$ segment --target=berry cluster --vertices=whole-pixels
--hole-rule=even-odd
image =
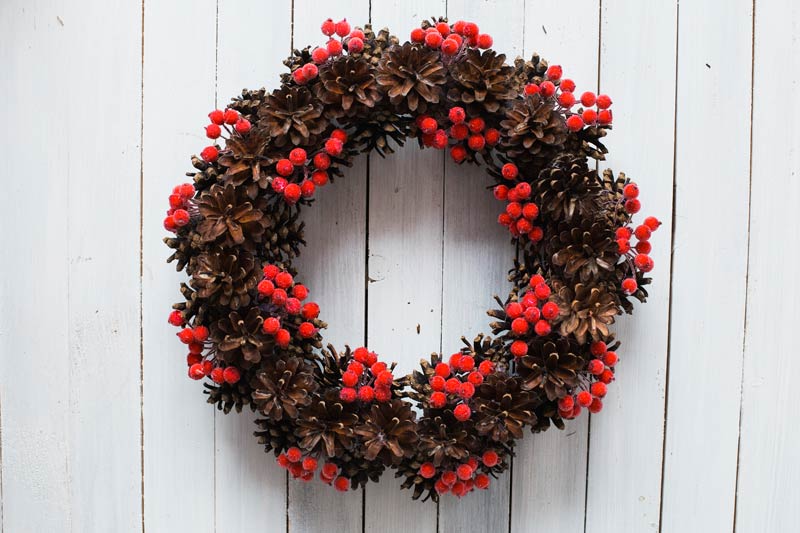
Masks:
[[[486,128],[485,120],[480,117],[468,118],[463,107],[453,107],[448,110],[448,119],[451,124],[447,130],[440,126],[436,119],[428,115],[420,115],[416,117],[415,124],[421,133],[420,138],[422,146],[443,149],[448,146],[448,138],[453,141],[450,151],[451,158],[457,163],[461,163],[477,153],[483,153],[486,148],[495,146],[500,140],[500,132],[495,128]]]
[[[328,170],[332,165],[331,157],[338,157],[342,154],[347,137],[346,131],[336,128],[324,144],[324,149],[319,151],[310,159],[305,149],[297,147],[291,150],[287,158],[279,159],[275,165],[275,171],[278,176],[272,178],[271,185],[273,191],[281,195],[286,202],[291,205],[297,203],[301,198],[309,198],[313,196],[317,187],[323,186],[329,182]]]
[[[351,31],[351,27],[346,19],[336,22],[329,18],[322,23],[321,28],[322,33],[329,38],[325,46],[315,48],[311,54],[312,62],[306,64],[299,67],[292,72],[292,78],[298,85],[304,85],[317,77],[319,72],[318,67],[333,57],[341,55],[346,51],[350,54],[356,54],[363,51],[365,36],[363,30],[357,27]]]
[[[296,479],[300,479],[307,482],[312,480],[319,465],[318,459],[311,456],[303,456],[301,450],[296,447],[290,447],[283,453],[279,454],[276,461],[278,465],[285,469]],[[320,479],[327,484],[332,485],[339,491],[347,491],[350,487],[350,480],[345,477],[339,475],[339,467],[333,463],[328,462],[322,465],[319,475]]]
[[[654,261],[649,255],[652,249],[650,241],[651,234],[660,227],[661,223],[655,216],[646,217],[644,222],[633,229],[627,225],[616,229],[616,236],[619,253],[628,261],[632,263],[632,271],[638,271],[644,273],[650,272],[654,267]],[[623,189],[623,208],[628,215],[632,215],[638,213],[642,207],[639,198],[639,187],[632,182],[625,185]],[[636,292],[638,285],[635,277],[627,277],[621,283],[621,287],[624,293],[630,295]],[[635,237],[637,241],[635,245],[631,245],[631,239]]]
[[[475,456],[471,456],[465,461],[460,464],[453,470],[446,470],[439,472],[434,464],[430,462],[423,463],[419,469],[419,475],[427,480],[437,478],[434,485],[435,490],[439,494],[451,493],[459,498],[476,489],[487,489],[490,484],[490,478],[485,472],[480,472],[481,464],[488,469],[495,467],[499,462],[499,454],[493,450],[486,450],[480,460]]]
[[[501,184],[495,186],[493,191],[496,199],[508,202],[504,212],[498,216],[498,222],[507,228],[515,238],[525,235],[534,243],[540,242],[544,235],[542,227],[532,224],[539,216],[539,207],[534,203],[529,201],[532,193],[531,185],[525,181],[520,181],[512,186]],[[519,169],[514,163],[505,163],[501,169],[502,177],[512,183],[519,179]]]
[[[259,282],[257,289],[263,303],[262,308],[267,314],[262,326],[263,332],[274,337],[276,344],[282,348],[288,347],[292,339],[292,334],[287,327],[294,329],[297,337],[302,340],[311,338],[318,334],[318,329],[311,321],[318,317],[320,310],[319,305],[313,302],[302,303],[308,296],[308,289],[303,285],[295,282],[291,273],[273,264],[269,264],[263,267],[264,278]],[[293,322],[284,320],[288,316],[301,316],[305,320],[295,327]]]
[[[184,327],[177,335],[181,342],[188,345],[189,351],[187,356],[188,374],[191,379],[198,380],[208,376],[217,384],[225,383],[234,384],[240,380],[241,374],[238,368],[231,366],[223,367],[215,366],[211,359],[204,358],[203,353],[205,345],[209,338],[209,330],[206,326]],[[170,313],[168,320],[170,324],[180,327],[184,325],[183,315],[177,310]]]
[[[607,393],[607,387],[614,379],[614,367],[618,361],[617,353],[609,349],[604,341],[596,341],[591,344],[590,353],[595,357],[589,361],[588,368],[590,378],[584,385],[583,389],[560,399],[558,403],[559,414],[566,419],[572,419],[578,416],[583,408],[587,408],[592,413],[597,413],[603,409],[602,399]]]
[[[486,49],[492,47],[493,41],[491,35],[479,33],[479,26],[473,22],[458,21],[451,25],[446,22],[439,22],[434,25],[427,23],[422,27],[413,29],[410,34],[410,42],[422,44],[433,49],[440,49],[444,58],[456,56],[464,49],[468,47]]]
[[[429,398],[430,408],[441,409],[449,406],[453,407],[453,415],[459,421],[464,422],[470,419],[472,412],[469,402],[473,396],[477,387],[483,383],[485,377],[494,371],[494,364],[488,360],[481,361],[476,370],[474,357],[456,352],[451,356],[448,363],[441,362],[436,365],[434,374],[429,381],[432,391]]]
[[[536,94],[545,99],[553,98],[558,107],[567,116],[566,125],[570,131],[577,132],[587,126],[609,126],[613,120],[612,111],[609,109],[612,103],[611,98],[604,94],[597,95],[592,91],[583,92],[578,100],[574,93],[576,86],[573,80],[562,78],[563,72],[562,67],[558,65],[552,65],[547,70],[545,75],[547,79],[538,84],[530,83],[525,86],[524,93],[529,96]],[[571,109],[578,103],[582,105],[576,113]]]
[[[387,402],[391,400],[394,377],[390,368],[383,362],[378,361],[378,355],[364,347],[360,347],[353,351],[353,360],[348,365],[346,370],[342,375],[341,380],[343,386],[340,391],[340,399],[346,403],[358,401],[368,404],[374,401],[381,402]]]
[[[217,109],[212,111],[208,115],[211,123],[205,127],[206,136],[210,139],[215,140],[221,137],[224,129],[230,137],[234,136],[234,131],[236,134],[243,135],[249,133],[252,128],[250,121],[242,117],[236,110],[230,109],[221,110]],[[216,161],[220,154],[219,148],[215,145],[209,145],[201,151],[201,158],[208,163],[212,163]]]
[[[538,336],[548,336],[552,330],[551,322],[559,316],[559,308],[556,303],[548,300],[551,293],[551,289],[542,276],[537,274],[531,277],[529,290],[517,301],[509,302],[505,308],[507,319],[511,321],[510,328],[512,335],[519,337],[528,336],[531,330]],[[524,357],[528,352],[528,345],[524,340],[518,339],[511,342],[510,351],[516,357]]]
[[[164,228],[169,231],[176,232],[179,228],[187,225],[190,221],[190,213],[191,205],[190,201],[193,197],[195,193],[195,187],[189,183],[185,183],[175,187],[169,197],[169,209],[163,222]]]

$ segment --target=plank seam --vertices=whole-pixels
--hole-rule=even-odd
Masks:
[[[680,11],[679,0],[676,0],[676,31],[675,54],[675,86],[673,128],[673,177],[672,212],[670,244],[670,259],[669,270],[670,274],[668,296],[667,345],[667,350],[665,366],[665,382],[664,415],[662,434],[661,474],[659,498],[658,531],[661,533],[663,525],[663,517],[666,455],[668,422],[669,390],[670,383],[671,343],[673,300],[673,276],[676,224],[677,170],[677,137],[678,103],[679,63],[680,25]]]
[[[141,519],[141,532],[145,533],[146,528],[145,519],[145,463],[144,440],[144,339],[143,316],[143,294],[144,260],[143,244],[144,240],[144,176],[143,153],[144,117],[144,73],[145,51],[145,0],[141,0],[141,37],[140,92],[140,143],[139,147],[140,167],[140,173],[139,186],[140,190],[139,207],[140,222],[139,233],[139,345],[139,376],[140,382],[139,386],[140,404],[140,471],[141,475],[140,485],[141,501],[140,505]]]
[[[0,395],[0,533],[4,533],[4,513],[3,490],[3,456],[2,452],[3,448],[2,443],[2,395]]]
[[[219,415],[219,410],[214,410],[212,425],[213,443],[212,441],[213,451],[213,509],[212,513],[213,525],[213,531],[217,532],[217,470],[218,466],[217,461],[217,419]],[[215,108],[217,107],[219,98],[218,94],[219,88],[218,74],[219,68],[219,0],[215,1],[215,58],[214,81],[214,100]]]
[[[749,285],[751,238],[751,221],[753,160],[754,102],[756,20],[756,0],[753,0],[751,14],[751,58],[750,73],[751,77],[750,84],[750,124],[749,139],[750,147],[748,177],[748,210],[745,282],[742,349],[742,361],[740,381],[740,399],[737,440],[736,463],[732,531],[735,533],[737,528],[738,494],[739,489],[740,473],[741,435],[743,410],[745,364],[747,332]]]

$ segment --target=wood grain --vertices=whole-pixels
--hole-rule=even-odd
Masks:
[[[650,296],[646,305],[637,306],[634,317],[620,316],[615,329],[622,343],[616,381],[610,388],[603,412],[591,418],[587,500],[586,531],[590,533],[629,531],[656,531],[659,526],[659,519],[665,398],[670,275],[670,232],[663,230],[653,237],[654,281],[648,288]],[[623,172],[640,185],[643,208],[638,220],[653,213],[670,229],[672,209],[676,30],[676,4],[671,2],[643,3],[628,1],[602,3],[600,90],[614,98],[614,131],[609,135],[607,145],[611,152],[606,165]]]
[[[286,511],[287,473],[277,465],[273,453],[266,454],[254,436],[256,415],[248,411],[238,415],[233,412],[226,416],[217,410],[215,426],[215,522],[217,531],[285,531],[287,527]],[[244,88],[255,89],[262,87],[273,89],[279,85],[279,75],[285,68],[281,63],[289,53],[291,42],[291,0],[284,0],[267,3],[256,0],[220,0],[218,7],[218,29],[217,106],[221,108]],[[264,20],[271,20],[270,31],[264,31]]]
[[[739,421],[739,407],[746,278],[750,134],[749,122],[750,90],[747,67],[751,61],[752,1],[730,2],[724,11],[697,3],[682,4],[679,12],[677,112],[675,245],[673,264],[669,381],[663,490],[662,531],[732,531]],[[726,219],[726,231],[710,239],[696,238],[698,228],[716,226],[719,218]],[[703,31],[715,22],[727,28],[725,33]],[[708,490],[705,480],[714,479],[717,490]],[[666,235],[656,234],[658,246]],[[700,441],[714,445],[697,446]],[[742,109],[741,115],[729,110]]]
[[[214,530],[215,519],[214,440],[214,408],[205,402],[201,383],[187,379],[186,352],[175,336],[176,328],[166,322],[172,303],[182,299],[178,289],[186,274],[173,272],[174,266],[164,264],[170,252],[160,240],[167,234],[161,224],[168,205],[167,198],[175,184],[191,181],[183,174],[191,168],[188,155],[198,153],[209,143],[204,133],[208,112],[215,107],[216,2],[212,0],[190,1],[172,2],[152,2],[145,5],[143,191],[143,273],[144,419],[144,491],[145,523],[150,530],[209,532]]]
[[[528,531],[532,523],[545,530],[582,531],[584,523],[589,415],[585,415],[568,423],[564,431],[553,428],[542,434],[529,435],[518,445],[513,472],[513,499],[511,507],[511,530],[518,532]],[[525,57],[529,58],[535,52],[552,64],[562,65],[565,77],[575,81],[577,96],[586,90],[596,91],[598,78],[599,2],[572,1],[568,2],[547,0],[527,3],[525,13]],[[571,17],[563,17],[563,11],[571,12]],[[527,502],[543,502],[539,505],[531,505]]]
[[[787,531],[795,529],[800,518],[797,481],[800,477],[800,458],[797,453],[800,435],[796,427],[792,398],[796,386],[794,378],[800,370],[800,362],[795,354],[795,328],[800,316],[796,300],[800,290],[795,267],[800,239],[800,229],[796,221],[796,207],[800,201],[800,187],[797,170],[800,166],[800,129],[794,117],[800,116],[800,5],[787,1],[755,3],[755,63],[753,96],[752,169],[750,224],[749,276],[741,422],[741,438],[735,530],[742,532],[759,531]]]

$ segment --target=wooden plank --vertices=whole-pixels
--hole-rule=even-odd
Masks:
[[[141,6],[88,3],[68,10],[49,2],[36,6],[4,4],[2,21],[15,21],[3,32],[15,45],[3,48],[3,63],[8,69],[2,88],[3,100],[14,103],[3,113],[21,127],[13,130],[13,144],[33,150],[31,157],[15,157],[3,165],[7,175],[37,176],[39,187],[35,200],[20,187],[3,205],[5,228],[26,219],[25,231],[9,233],[6,249],[13,250],[4,267],[17,274],[2,286],[4,323],[10,323],[13,336],[2,335],[2,353],[17,353],[13,361],[3,358],[3,377],[25,376],[25,380],[4,379],[2,387],[4,454],[5,523],[9,530],[53,530],[64,528],[128,531],[141,528],[141,466],[139,450],[139,227],[138,223],[141,60]],[[85,106],[89,94],[95,119],[83,121],[69,112]],[[47,336],[25,328],[42,321],[41,310],[47,309]],[[111,167],[120,175],[100,186],[96,178]],[[87,31],[81,21],[104,18],[110,22]],[[67,79],[73,80],[60,93],[49,90]],[[94,44],[99,40],[115,43],[100,50]],[[93,78],[98,68],[109,74],[100,80]],[[37,384],[35,402],[30,395],[32,381]]]
[[[750,135],[749,118],[750,94],[749,71],[752,43],[752,0],[737,0],[721,10],[697,3],[687,3],[679,9],[675,229],[669,380],[663,489],[662,532],[733,530],[739,418],[739,410],[747,257],[748,199]],[[726,221],[726,230],[710,239],[697,237],[698,228],[715,226],[722,216]],[[713,26],[726,31],[704,31]],[[656,234],[659,248],[664,236]],[[714,483],[715,490],[708,490],[708,482]],[[730,113],[731,109],[741,109],[742,113]],[[698,406],[702,406],[702,415],[698,417]]]
[[[443,187],[443,152],[431,149],[420,150],[415,140],[410,140],[401,150],[385,159],[375,156],[370,157],[369,198],[369,272],[367,328],[368,346],[387,362],[397,361],[396,375],[406,374],[416,367],[420,359],[441,348],[442,251]],[[401,480],[394,478],[389,470],[379,483],[368,486],[365,493],[365,531],[408,532],[433,532],[436,528],[436,505],[430,502],[422,503],[412,500],[410,491],[400,490]],[[445,13],[445,1],[403,1],[393,0],[385,2],[372,2],[372,21],[376,29],[387,27],[403,42],[407,40],[412,28],[428,17]]]
[[[7,42],[0,53],[5,72],[1,87],[4,117],[16,126],[1,133],[4,146],[16,147],[17,154],[4,160],[2,168],[12,195],[4,195],[2,207],[4,270],[1,292],[3,332],[0,336],[3,457],[3,528],[8,531],[104,530],[131,531],[141,528],[141,466],[139,450],[139,226],[138,222],[141,59],[141,5],[91,2],[68,7],[55,2],[6,2],[0,9],[0,26]],[[86,26],[85,20],[103,19],[106,24]],[[96,42],[109,43],[98,49]]]
[[[184,348],[175,338],[176,329],[165,321],[172,303],[180,300],[179,283],[186,280],[185,273],[176,273],[164,261],[170,252],[160,240],[166,233],[162,226],[168,195],[174,185],[189,180],[183,174],[190,169],[189,158],[209,143],[203,132],[207,113],[214,107],[216,39],[216,0],[146,3],[145,10],[143,197],[144,405],[145,520],[148,531],[212,531],[214,527],[214,410],[205,400],[200,383],[188,379]]]
[[[796,244],[800,241],[800,229],[796,221],[796,207],[800,201],[800,187],[796,172],[800,165],[800,130],[795,119],[800,115],[800,44],[797,37],[800,26],[800,7],[796,2],[784,1],[755,3],[754,90],[752,146],[752,171],[749,268],[740,451],[736,519],[736,531],[787,531],[796,529],[800,516],[798,481],[800,477],[800,433],[792,422],[795,418],[792,402],[783,400],[795,387],[794,378],[800,370],[800,364],[794,350],[796,325],[800,319],[796,298],[800,291],[795,265],[798,255]]]
[[[659,519],[669,307],[670,267],[670,238],[666,229],[653,237],[654,281],[648,288],[650,295],[647,305],[637,306],[634,317],[620,316],[615,328],[622,343],[616,383],[611,387],[603,412],[591,418],[591,429],[587,491],[586,529],[589,533],[658,530]],[[607,164],[616,171],[625,171],[642,189],[643,212],[640,221],[647,214],[657,215],[667,229],[671,227],[672,215],[674,116],[677,6],[674,2],[644,3],[627,0],[602,4],[600,89],[614,98],[614,131],[607,137],[610,153]]]
[[[518,447],[513,467],[513,480],[511,514],[511,531],[528,531],[532,523],[545,530],[581,531],[584,523],[586,462],[588,441],[588,416],[584,415],[568,423],[564,431],[553,428],[542,434],[528,435]],[[562,65],[565,77],[575,81],[577,95],[587,90],[596,91],[598,75],[599,15],[598,2],[542,0],[527,2],[525,12],[525,57],[529,58],[535,51],[552,64]],[[536,505],[529,505],[525,502],[541,502]],[[565,11],[570,13],[570,17],[563,17]]]
[[[296,262],[300,278],[310,289],[310,298],[320,303],[322,320],[329,320],[330,328],[323,332],[324,341],[343,349],[345,344],[360,345],[364,338],[366,239],[366,160],[362,157],[342,178],[318,191],[316,203],[302,215],[306,224],[306,239],[309,245]],[[298,532],[315,531],[360,531],[362,526],[363,491],[353,491],[342,494],[316,480],[309,484],[289,479],[289,530]],[[368,20],[369,4],[367,0],[353,0],[338,2],[333,9],[330,4],[321,0],[294,0],[294,48],[323,44],[326,40],[319,29],[323,20],[329,17],[339,20],[346,17],[354,26]]]
[[[238,415],[233,412],[227,415],[217,410],[215,426],[215,518],[217,531],[285,531],[287,527],[286,516],[286,472],[277,465],[272,454],[266,454],[253,435],[255,414],[245,411]],[[279,74],[286,68],[281,64],[291,49],[291,0],[266,3],[258,0],[221,0],[218,5],[218,28],[217,107],[222,108],[245,87],[253,89],[265,86],[270,89],[279,86]],[[264,20],[270,20],[269,31],[264,31]]]
[[[497,215],[503,207],[486,187],[491,183],[484,166],[456,165],[448,156],[445,168],[444,261],[442,322],[442,352],[447,355],[464,347],[459,338],[464,335],[471,340],[480,332],[489,333],[489,318],[484,312],[495,306],[492,295],[497,294],[504,298],[508,293],[507,273],[513,264],[515,248],[506,229],[497,223]],[[443,532],[470,531],[479,523],[481,529],[489,531],[507,531],[509,526],[509,508],[511,496],[511,474],[507,473],[484,491],[476,491],[462,499],[446,496],[440,501],[439,530]],[[523,53],[523,0],[482,1],[448,0],[447,15],[451,21],[464,20],[477,22],[481,32],[490,34],[494,40],[493,48],[506,56],[509,63]],[[475,291],[464,289],[475,284],[479,280]],[[519,16],[498,17],[500,13]]]

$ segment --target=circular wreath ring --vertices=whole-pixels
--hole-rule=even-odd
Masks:
[[[599,412],[618,359],[611,326],[617,314],[633,311],[632,297],[644,302],[651,261],[649,237],[660,223],[652,216],[633,229],[631,216],[639,211],[638,188],[621,173],[596,172],[587,160],[605,158],[602,140],[612,121],[609,96],[575,92],[575,83],[537,56],[505,65],[505,56],[490,49],[493,40],[473,23],[440,19],[423,22],[402,45],[386,28],[375,33],[369,25],[352,29],[347,21],[322,23],[326,45],[292,51],[278,90],[245,90],[224,110],[211,111],[206,133],[215,142],[192,159],[194,183],[175,187],[164,227],[175,235],[164,240],[175,251],[169,259],[191,277],[169,318],[188,349],[189,377],[205,381],[207,400],[225,412],[246,406],[261,413],[256,436],[294,477],[307,481],[316,477],[340,490],[363,486],[391,467],[414,495],[436,501],[444,492],[458,496],[490,486],[490,479],[505,470],[525,427],[538,432],[578,416],[582,409]],[[323,349],[320,330],[326,327],[292,263],[304,243],[300,211],[311,205],[318,188],[339,177],[357,154],[374,151],[383,157],[410,136],[424,148],[447,149],[456,163],[484,163],[493,182],[494,197],[505,205],[497,220],[508,229],[521,254],[510,272],[511,292],[490,314],[492,336],[479,335],[447,360],[435,353],[410,375],[398,376],[368,348]]]

